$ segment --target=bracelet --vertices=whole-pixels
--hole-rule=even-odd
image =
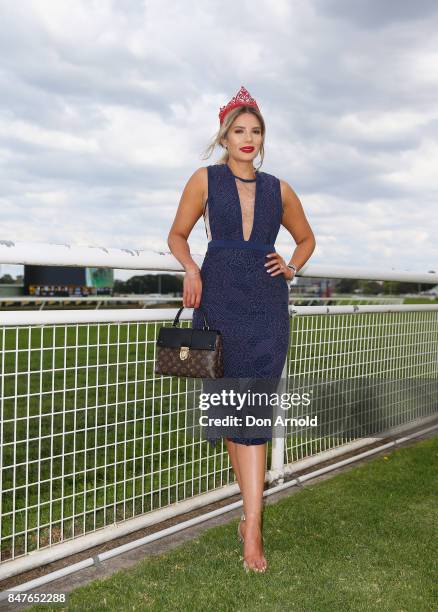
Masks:
[[[293,264],[287,264],[287,268],[288,267],[294,270],[295,274],[297,271],[297,267]]]

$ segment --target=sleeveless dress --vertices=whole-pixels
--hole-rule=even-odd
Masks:
[[[257,170],[255,179],[244,179],[235,176],[228,164],[207,165],[208,179],[208,196],[204,209],[204,219],[208,243],[208,248],[201,267],[202,291],[200,307],[193,310],[192,328],[202,329],[204,322],[202,310],[210,328],[221,330],[223,346],[224,379],[203,379],[203,392],[219,392],[231,378],[247,382],[264,380],[267,389],[275,390],[281,376],[289,345],[289,283],[283,274],[271,275],[264,264],[270,260],[265,254],[276,252],[274,244],[279,231],[283,212],[279,178]],[[228,439],[245,444],[261,444],[273,438],[268,428],[247,428],[243,425],[233,430],[236,435],[226,435]],[[207,440],[214,447],[219,439],[225,435],[221,427],[207,426],[205,430]],[[209,417],[221,417],[224,413],[223,406],[209,406],[207,413]],[[265,434],[253,436],[254,431]]]

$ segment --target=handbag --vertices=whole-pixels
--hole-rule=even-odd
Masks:
[[[220,330],[210,330],[204,312],[201,308],[204,320],[203,329],[185,328],[177,327],[180,315],[185,306],[181,306],[171,327],[167,326],[160,327],[156,345],[156,354],[155,373],[174,376],[201,378],[210,378],[214,379],[223,377],[224,373],[223,364],[223,349],[222,336]]]

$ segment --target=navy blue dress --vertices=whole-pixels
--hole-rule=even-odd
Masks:
[[[223,344],[224,379],[256,380],[267,379],[270,384],[278,384],[286,358],[289,342],[289,285],[283,274],[272,276],[267,272],[264,264],[270,260],[265,254],[275,252],[274,244],[279,231],[283,212],[279,178],[258,170],[255,179],[240,179],[233,174],[228,164],[215,164],[207,166],[208,176],[208,249],[201,267],[202,291],[200,307],[193,310],[192,326],[200,330],[204,324],[201,307],[205,313],[210,329],[221,330]],[[248,240],[244,240],[242,207],[236,180],[255,182],[255,194],[252,229]],[[265,429],[262,437],[252,437],[244,427],[235,431],[238,435],[226,437],[236,442],[247,444],[260,444],[272,439],[271,433]],[[213,447],[221,436],[220,428],[205,427],[206,438]],[[211,380],[203,379],[203,392],[217,391],[221,385],[221,379]],[[222,415],[221,406],[208,408],[208,416]]]

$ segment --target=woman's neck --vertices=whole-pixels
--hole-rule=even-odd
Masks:
[[[253,166],[251,162],[237,164],[239,163],[227,161],[227,164],[231,171],[233,175],[246,179],[254,179],[256,175],[256,171]]]

